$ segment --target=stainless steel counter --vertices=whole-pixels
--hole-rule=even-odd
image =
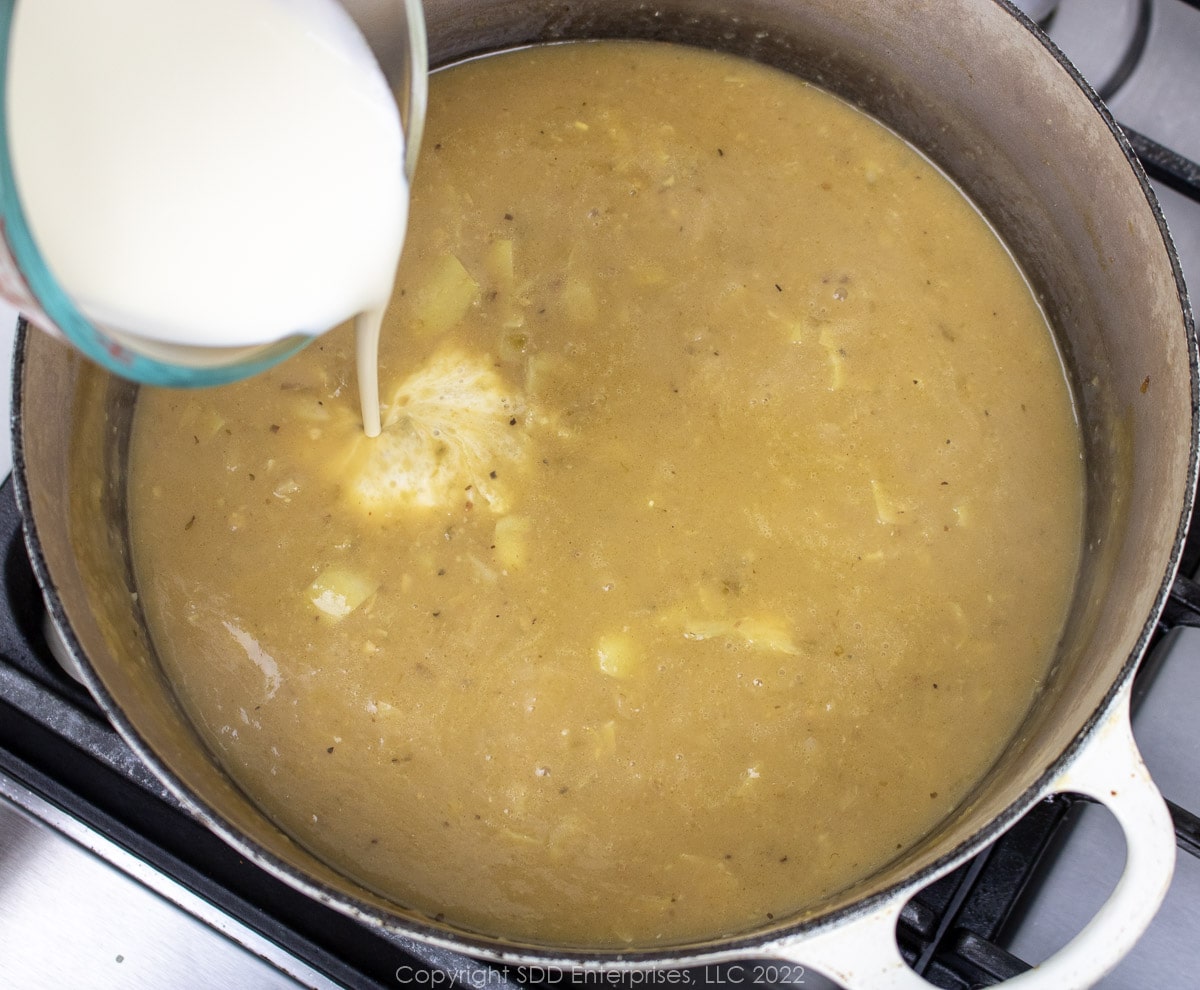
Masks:
[[[8,777],[0,773],[0,984],[12,990],[83,986],[92,990],[212,990],[218,988],[293,990],[298,984],[323,990],[338,986],[273,944]]]

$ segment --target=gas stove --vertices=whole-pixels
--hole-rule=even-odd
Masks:
[[[57,665],[43,630],[44,609],[24,551],[10,481],[0,488],[0,963],[4,985],[19,989],[48,986],[245,988],[565,985],[571,974],[494,967],[400,938],[384,936],[310,900],[246,862],[184,813],[118,738],[85,690]],[[1046,958],[1083,927],[1118,880],[1124,856],[1120,829],[1104,808],[1067,795],[1042,801],[998,843],[912,899],[902,917],[898,936],[905,956],[934,986],[957,990],[988,986]],[[1154,182],[1189,285],[1200,286],[1200,149],[1200,0],[1020,0],[1024,7],[1100,93],[1127,132]],[[1099,986],[1139,990],[1200,984],[1200,694],[1200,635],[1194,609],[1178,603],[1169,609],[1135,683],[1134,732],[1149,768],[1172,808],[1179,852],[1174,881],[1157,919],[1129,957]],[[737,986],[794,985],[832,989],[818,974],[748,963],[661,975],[655,982]],[[1182,572],[1193,577],[1200,562],[1200,525],[1190,535]],[[16,315],[0,306],[0,345],[7,354]],[[11,463],[6,435],[0,443],[0,477]]]

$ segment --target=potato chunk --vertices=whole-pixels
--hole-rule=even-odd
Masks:
[[[378,590],[379,582],[359,572],[335,565],[325,568],[307,589],[307,594],[314,607],[327,619],[339,621],[349,615]]]
[[[695,641],[724,638],[743,642],[747,647],[796,656],[800,652],[794,641],[790,624],[781,616],[765,613],[736,618],[720,619],[696,618],[685,621],[683,629],[684,638]]]
[[[600,636],[595,650],[600,670],[608,676],[621,679],[631,676],[634,672],[637,665],[636,645],[632,637],[626,633],[611,633]]]
[[[412,326],[417,331],[428,334],[442,333],[457,324],[480,298],[480,286],[454,254],[447,254],[437,260],[429,277],[418,293]]]
[[[533,531],[532,520],[527,517],[509,515],[498,520],[495,527],[494,542],[496,561],[504,570],[518,570],[528,564],[530,538]]]

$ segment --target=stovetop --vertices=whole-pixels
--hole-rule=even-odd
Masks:
[[[580,982],[570,974],[490,967],[450,952],[379,934],[304,897],[244,860],[182,811],[115,734],[85,690],[55,664],[42,629],[44,610],[24,551],[10,481],[0,488],[0,969],[4,986],[172,987],[341,987],[562,985]],[[993,847],[919,894],[904,911],[898,935],[906,958],[937,987],[986,987],[1047,957],[1083,927],[1117,881],[1124,855],[1120,830],[1103,807],[1060,795],[1039,804]],[[1020,0],[1103,96],[1132,139],[1156,186],[1189,284],[1200,285],[1200,162],[1200,0]],[[1172,807],[1179,852],[1174,881],[1157,920],[1124,963],[1100,987],[1140,990],[1200,985],[1200,709],[1200,630],[1187,627],[1188,607],[1172,606],[1136,681],[1134,732],[1152,774]],[[655,975],[637,982],[733,986],[802,985],[813,989],[833,986],[816,974],[747,963]],[[1200,527],[1193,527],[1183,572],[1193,575],[1200,560]],[[0,310],[0,333],[11,334],[12,316]],[[1180,594],[1200,601],[1194,589],[1180,585]]]

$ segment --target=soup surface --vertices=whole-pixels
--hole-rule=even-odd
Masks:
[[[1002,750],[1036,694],[1065,617],[1080,546],[1083,464],[1068,388],[1050,332],[1011,258],[963,196],[918,154],[871,120],[797,79],[740,60],[663,44],[603,42],[523,51],[465,64],[434,77],[424,157],[414,183],[410,229],[383,344],[384,435],[362,436],[348,327],[258,379],[207,393],[141,392],[129,481],[139,587],[161,657],[190,713],[243,789],[301,842],[395,901],[481,933],[576,946],[662,945],[746,929],[797,914],[884,865],[950,813]]]

